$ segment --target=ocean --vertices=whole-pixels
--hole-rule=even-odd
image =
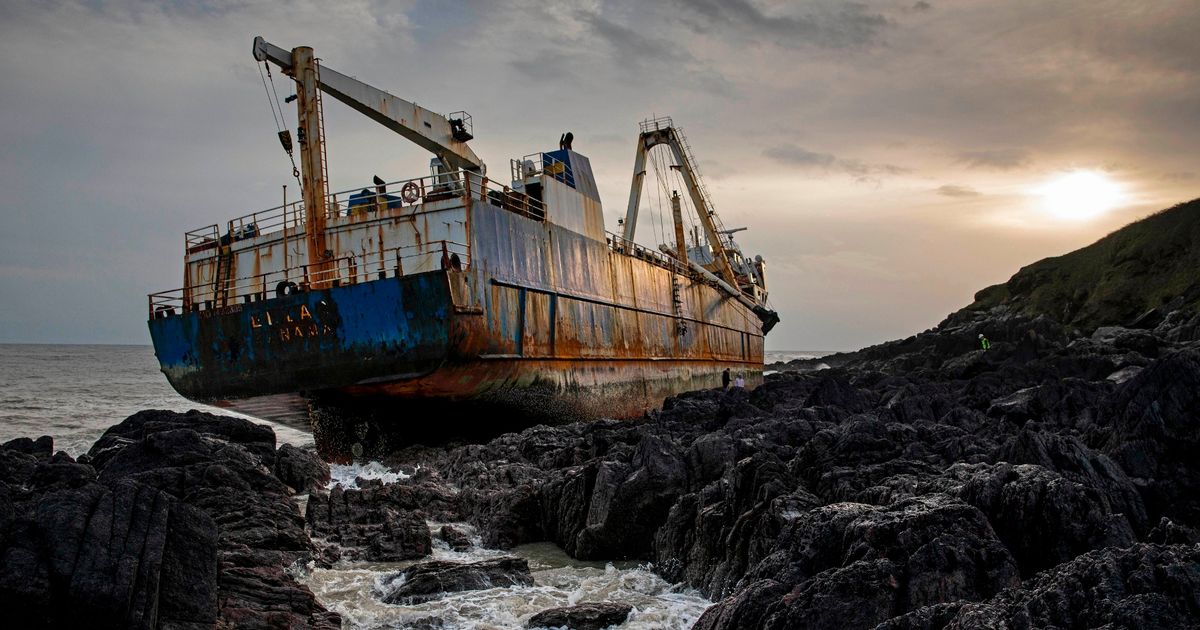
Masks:
[[[464,553],[454,552],[435,536],[434,560],[474,561],[510,552],[528,559],[536,582],[533,587],[501,588],[455,594],[417,606],[384,605],[372,594],[383,578],[408,563],[340,562],[331,569],[301,568],[296,572],[328,609],[342,613],[345,628],[396,628],[420,618],[442,618],[446,628],[520,628],[529,616],[543,609],[586,601],[624,602],[635,606],[635,612],[620,628],[626,630],[660,628],[688,628],[711,603],[694,590],[667,583],[645,566],[577,561],[549,542],[521,546],[508,552],[476,548]],[[193,403],[175,393],[159,370],[151,346],[0,344],[0,443],[19,437],[53,436],[56,449],[78,457],[108,428],[139,410],[152,408],[185,411],[193,408],[245,418],[230,411]],[[385,482],[401,479],[404,473],[387,469],[375,461],[348,466],[334,466],[332,484],[351,484],[356,476],[379,478]],[[300,446],[312,443],[311,435],[301,428],[252,419],[272,427],[280,441]],[[766,363],[823,356],[825,352],[781,351],[767,353]],[[457,523],[459,527],[471,533],[469,524]]]
[[[87,451],[106,429],[141,409],[163,409],[179,411],[195,409],[241,417],[237,413],[188,401],[174,391],[159,370],[152,346],[0,344],[0,443],[19,437],[53,436],[57,448],[75,457]],[[312,444],[311,435],[295,428],[254,419],[273,427],[280,441],[297,445]]]
[[[160,372],[151,346],[0,344],[0,443],[19,437],[53,436],[57,448],[75,457],[84,453],[106,428],[143,409],[164,409],[182,411],[195,408],[216,413],[244,417],[234,412],[188,401],[174,391]],[[301,428],[254,419],[273,428],[281,442],[303,445],[312,443],[311,436]],[[765,363],[823,356],[830,353],[815,351],[767,351]]]

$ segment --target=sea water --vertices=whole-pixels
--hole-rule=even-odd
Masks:
[[[470,525],[457,523],[477,544],[469,552],[455,552],[435,536],[433,559],[469,562],[513,553],[528,560],[536,584],[526,587],[498,588],[454,594],[416,606],[384,605],[375,594],[381,579],[407,564],[340,562],[331,569],[297,568],[297,573],[326,607],[342,614],[346,628],[402,628],[425,618],[441,619],[444,628],[520,628],[534,613],[549,608],[585,602],[619,602],[633,606],[633,612],[621,629],[688,628],[711,603],[693,590],[667,583],[645,565],[577,561],[549,542],[525,545],[510,551],[483,549]],[[168,385],[149,346],[0,344],[0,443],[18,437],[53,436],[56,448],[76,457],[85,452],[106,429],[141,409],[198,410],[243,417],[236,413],[187,401]],[[376,479],[389,484],[408,476],[374,461],[333,467],[331,483],[353,487],[356,478]],[[280,441],[301,446],[312,443],[311,435],[302,428],[253,419],[274,429]],[[767,363],[820,356],[823,352],[767,352]],[[443,524],[430,523],[433,532]]]
[[[695,592],[668,584],[645,566],[582,562],[570,558],[560,548],[548,543],[526,545],[508,552],[480,548],[478,537],[467,524],[458,524],[477,544],[470,552],[457,553],[435,537],[433,558],[466,562],[512,553],[528,559],[536,583],[532,586],[464,592],[416,606],[396,606],[380,603],[375,593],[378,580],[406,564],[342,562],[330,569],[297,568],[298,577],[310,586],[325,607],[343,614],[346,628],[402,628],[418,618],[441,618],[444,628],[521,628],[530,616],[547,608],[585,602],[610,601],[630,604],[635,610],[622,628],[688,628],[710,603]],[[198,410],[243,417],[236,413],[187,401],[173,390],[159,370],[151,346],[0,344],[0,443],[19,437],[53,436],[56,448],[76,457],[84,453],[105,430],[141,409]],[[390,483],[408,476],[374,461],[332,468],[332,482],[353,487],[356,478],[368,478]],[[311,435],[302,429],[254,419],[275,429],[279,441],[303,446],[312,443]]]

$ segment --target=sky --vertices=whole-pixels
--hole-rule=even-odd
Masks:
[[[508,159],[553,148],[568,129],[596,172],[609,231],[625,213],[639,120],[667,113],[685,130],[721,217],[746,253],[765,257],[771,302],[783,319],[767,338],[767,349],[849,350],[925,330],[1028,263],[1079,248],[1137,218],[1200,195],[1200,3],[1189,1],[1024,0],[776,1],[750,0],[411,2],[341,1],[6,2],[0,10],[0,343],[148,343],[145,294],[181,286],[183,232],[279,204],[284,183],[297,195],[250,47],[256,34],[281,47],[312,46],[324,64],[439,112],[466,110],[474,116],[474,151],[497,173],[508,173]],[[391,181],[428,173],[428,154],[330,98],[325,109],[331,189],[363,188],[376,173]],[[653,246],[662,208],[643,208],[638,240]],[[1080,212],[1064,206],[1095,194],[1106,197]],[[276,89],[292,91],[276,72]]]

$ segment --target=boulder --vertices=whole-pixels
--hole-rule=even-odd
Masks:
[[[526,560],[515,557],[503,557],[470,563],[459,563],[440,561],[433,561],[417,564],[381,579],[376,594],[385,604],[416,604],[440,598],[447,593],[474,590],[533,585],[533,579]]]
[[[572,606],[548,609],[534,615],[525,626],[529,628],[565,628],[569,630],[602,630],[625,622],[632,610],[632,606],[618,603],[583,603]]]
[[[472,548],[472,544],[468,535],[460,529],[448,524],[442,526],[439,530],[438,535],[439,539],[445,542],[453,551],[460,552],[466,551]]]
[[[53,438],[50,436],[41,436],[35,440],[27,437],[21,437],[11,440],[0,445],[0,449],[27,454],[42,459],[49,458],[53,453]]]
[[[155,488],[202,512],[216,523],[218,563],[216,577],[219,625],[250,628],[287,627],[338,627],[341,617],[326,610],[305,585],[299,584],[287,569],[298,561],[306,561],[314,552],[296,503],[291,499],[292,488],[273,474],[276,461],[275,436],[271,429],[248,421],[191,411],[185,414],[145,410],[110,428],[90,449],[87,459],[96,467],[101,483],[112,484],[127,479]]]
[[[324,490],[330,481],[330,470],[328,464],[321,460],[314,451],[297,448],[289,444],[282,444],[276,453],[272,471],[276,477],[291,488],[296,493],[310,493]]]

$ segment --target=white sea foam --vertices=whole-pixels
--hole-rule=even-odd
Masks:
[[[401,470],[392,469],[377,461],[362,463],[354,463],[346,465],[330,464],[331,479],[328,486],[331,489],[339,485],[347,489],[354,489],[358,488],[356,480],[360,478],[365,479],[377,479],[386,484],[397,482],[411,477],[412,475]]]
[[[814,359],[823,357],[835,353],[831,351],[788,350],[783,351],[766,351],[764,354],[764,363],[768,365],[777,362],[787,363],[787,362],[798,359]]]
[[[630,604],[634,608],[627,621],[617,628],[625,630],[688,629],[711,603],[692,590],[672,586],[644,566],[581,562],[571,559],[560,549],[549,543],[524,545],[507,552],[476,547],[466,552],[452,552],[435,537],[433,559],[469,562],[505,555],[517,555],[528,559],[535,582],[532,586],[488,589],[447,594],[436,600],[415,605],[388,605],[381,602],[376,591],[390,574],[413,563],[339,563],[331,569],[312,569],[305,581],[325,605],[343,616],[344,627],[365,629],[405,627],[425,618],[439,618],[447,629],[523,628],[530,617],[545,609],[587,602],[609,602]],[[478,538],[468,524],[453,523],[476,542]],[[431,530],[436,531],[440,524],[430,523]]]

